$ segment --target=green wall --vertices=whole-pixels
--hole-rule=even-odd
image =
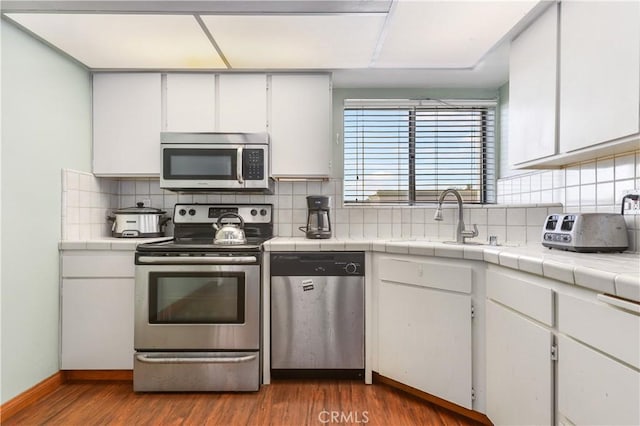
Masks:
[[[1,403],[5,402],[59,371],[59,268],[58,245],[61,235],[61,168],[69,168],[84,171],[91,171],[91,79],[87,70],[23,32],[7,21],[1,20],[1,29],[1,245]]]

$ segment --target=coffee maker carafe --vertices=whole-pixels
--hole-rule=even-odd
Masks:
[[[332,234],[329,211],[330,213],[330,199],[326,196],[307,196],[308,215],[306,227],[300,227],[300,230],[306,233],[306,238],[313,239],[323,239],[330,238]]]

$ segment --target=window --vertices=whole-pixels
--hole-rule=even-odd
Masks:
[[[379,204],[388,203],[410,205],[436,202],[440,192],[448,188],[459,189],[465,203],[495,203],[495,101],[459,101],[346,100],[344,111],[344,204]]]

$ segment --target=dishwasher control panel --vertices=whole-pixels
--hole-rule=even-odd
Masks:
[[[271,252],[271,276],[363,276],[365,263],[364,256],[364,252]]]

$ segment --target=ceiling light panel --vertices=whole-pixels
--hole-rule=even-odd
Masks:
[[[539,2],[535,1],[431,1],[399,0],[396,4],[387,27],[384,40],[374,66],[385,68],[471,68],[525,16]]]
[[[139,15],[117,14],[8,14],[8,17],[43,39],[91,68],[122,69],[176,69],[227,68],[193,16],[189,15]]]
[[[349,14],[343,15],[239,15],[201,16],[204,22],[233,69],[318,69],[355,68],[368,67],[387,14]]]

